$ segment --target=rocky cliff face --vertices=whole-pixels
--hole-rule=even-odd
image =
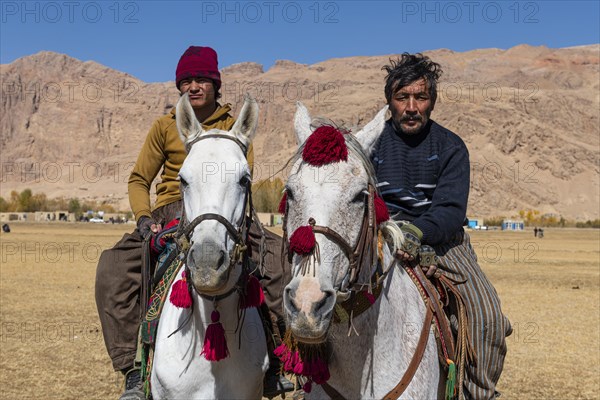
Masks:
[[[472,188],[468,214],[477,216],[514,215],[521,209],[534,209],[575,219],[599,218],[600,131],[599,45],[560,49],[521,45],[508,50],[488,49],[459,53],[443,49],[425,53],[445,69],[432,118],[460,135],[469,147],[472,164]],[[42,52],[0,67],[2,87],[0,127],[1,164],[0,195],[6,198],[11,191],[30,187],[34,192],[43,191],[49,196],[74,196],[108,201],[127,210],[127,178],[152,121],[172,108],[179,97],[173,82],[149,84],[91,61],[83,62],[61,54]],[[249,62],[223,68],[222,102],[230,102],[237,114],[246,92],[252,94],[260,104],[260,126],[255,142],[258,178],[266,178],[282,167],[295,148],[292,120],[296,101],[302,101],[314,116],[330,117],[336,122],[355,129],[367,123],[385,103],[383,88],[385,74],[381,69],[391,56],[333,59],[309,66],[282,59],[266,72],[260,64]]]

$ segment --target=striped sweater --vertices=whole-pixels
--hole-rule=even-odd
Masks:
[[[372,154],[372,158],[381,192],[392,217],[396,220],[409,220],[423,232],[422,244],[435,245],[448,242],[465,223],[466,212],[470,183],[470,171],[468,151],[462,139],[452,132],[431,120],[422,132],[413,136],[396,132],[390,120],[388,120]]]

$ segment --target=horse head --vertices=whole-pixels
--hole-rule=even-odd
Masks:
[[[369,154],[384,126],[387,106],[383,109],[357,134],[343,133],[333,127],[323,126],[312,132],[309,111],[299,102],[294,123],[299,149],[291,162],[292,166],[285,190],[286,202],[285,232],[289,235],[289,252],[293,253],[292,264],[293,278],[285,288],[283,300],[288,326],[297,340],[306,343],[320,343],[326,340],[336,302],[344,300],[356,284],[369,281],[373,265],[371,257],[365,255],[369,245],[366,241],[377,239],[374,212],[374,201],[376,194],[375,177]]]
[[[241,269],[240,260],[244,250],[244,236],[246,228],[246,206],[251,187],[251,170],[246,158],[247,150],[255,134],[258,120],[258,106],[252,98],[247,97],[237,120],[230,131],[215,129],[205,131],[197,120],[187,94],[183,94],[177,105],[176,112],[177,128],[188,153],[179,174],[184,210],[182,239],[185,243],[186,257],[185,262],[190,274],[190,279],[196,291],[201,294],[215,296],[226,293],[233,288],[240,277]]]

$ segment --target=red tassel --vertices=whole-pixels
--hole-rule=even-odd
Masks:
[[[278,212],[281,214],[285,214],[287,205],[287,194],[288,193],[284,192],[279,204],[278,208]]]
[[[313,231],[311,226],[301,226],[294,231],[289,240],[290,246],[290,251],[294,252],[300,255],[307,255],[311,253],[316,243],[316,239]]]
[[[314,356],[309,360],[303,360],[297,349],[293,353],[285,343],[283,343],[275,349],[274,354],[281,359],[284,372],[292,373],[296,375],[302,375],[308,378],[308,382],[313,382],[317,384],[323,384],[330,378],[330,374],[327,362],[318,356]],[[312,387],[310,383],[308,393]]]
[[[305,393],[310,393],[312,390],[312,382],[313,381],[309,380],[303,385],[303,389]]]
[[[276,355],[283,362],[287,361],[291,354],[290,350],[285,343],[282,343],[281,345],[277,347],[274,351],[274,355]]]
[[[300,358],[297,352],[296,353],[297,356],[295,361],[293,370],[294,374],[298,375],[302,375],[304,374],[305,364]]]
[[[182,279],[175,282],[172,288],[171,293],[169,298],[171,303],[177,307],[182,308],[190,308],[192,304],[192,299],[190,294],[186,276],[185,270],[182,275]]]
[[[324,165],[334,162],[347,161],[348,155],[348,149],[342,132],[334,127],[325,125],[316,129],[309,137],[306,141],[303,149],[302,156],[303,160],[311,165],[318,167]]]
[[[244,309],[254,307],[260,307],[264,303],[265,299],[264,293],[260,284],[259,280],[253,275],[249,275],[247,283],[245,296],[242,299],[240,308]]]
[[[211,314],[211,319],[212,323],[207,326],[203,348],[201,355],[204,355],[205,359],[212,361],[219,361],[225,358],[229,355],[224,328],[220,322],[220,313],[215,309]]]
[[[320,358],[316,358],[311,361],[305,369],[305,375],[310,376],[315,383],[319,385],[325,383],[330,377],[330,373],[326,362]]]
[[[390,216],[389,217],[389,212],[385,203],[381,197],[377,194],[375,194],[374,204],[376,220],[376,224],[378,225],[385,221],[389,220]]]

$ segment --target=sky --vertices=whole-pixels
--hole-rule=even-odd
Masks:
[[[396,54],[445,48],[460,52],[481,48],[507,49],[520,44],[557,48],[600,43],[600,1],[313,1],[86,1],[76,0],[42,1],[1,1],[0,5],[0,63],[5,64],[43,50],[62,53],[84,61],[92,60],[114,69],[128,73],[146,82],[163,82],[174,80],[175,67],[180,56],[189,45],[211,46],[218,52],[220,68],[241,62],[250,61],[262,64],[266,72],[279,58],[312,65],[331,58]]]

